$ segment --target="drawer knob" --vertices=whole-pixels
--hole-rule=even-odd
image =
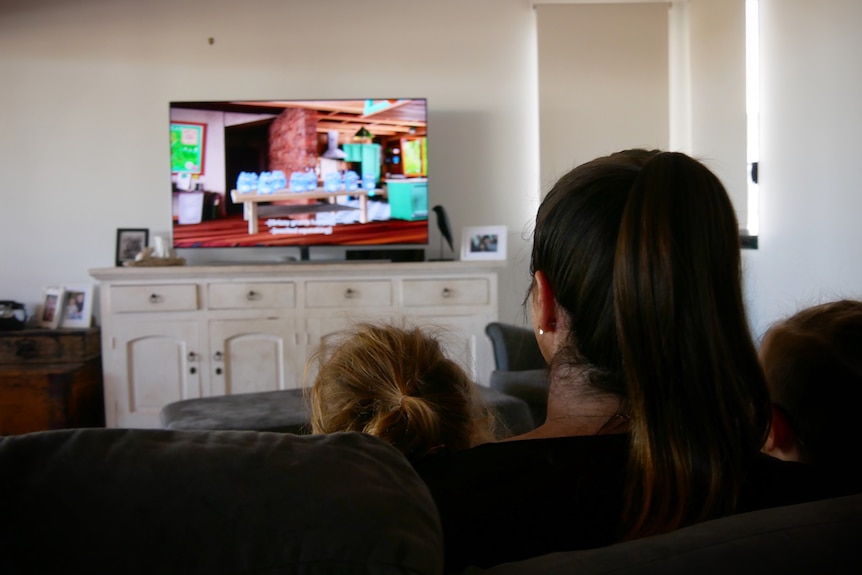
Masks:
[[[216,361],[222,361],[223,357],[223,356],[222,352],[218,351],[216,351],[213,356],[213,359]]]
[[[253,301],[259,299],[261,295],[253,290],[250,290],[246,295],[246,299],[249,301]]]
[[[452,293],[450,289],[448,288],[443,288],[442,293],[443,294],[441,294],[443,298],[447,298],[451,297]]]
[[[162,297],[156,293],[152,293],[149,298],[149,302],[152,303],[158,303],[162,301]]]
[[[221,367],[217,367],[215,371],[216,375],[221,375],[222,373],[222,369]]]
[[[197,370],[196,367],[192,366],[189,371],[192,375],[196,374]]]
[[[192,362],[196,361],[197,357],[195,353],[196,352],[189,352],[187,356],[187,360],[190,362]]]
[[[345,299],[352,299],[356,294],[356,293],[353,289],[349,288],[345,291]]]

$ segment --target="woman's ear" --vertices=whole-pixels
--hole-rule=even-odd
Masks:
[[[549,332],[555,331],[557,324],[557,304],[549,283],[546,277],[542,271],[536,271],[534,277],[534,281],[531,313],[535,327],[538,333]]]
[[[558,349],[560,338],[564,339],[566,334],[559,330],[561,317],[559,308],[549,283],[543,272],[536,270],[533,280],[533,287],[531,303],[531,314],[537,342],[544,358],[550,364]]]
[[[762,449],[763,452],[774,457],[787,461],[801,461],[801,454],[799,448],[799,441],[788,420],[783,410],[775,404],[772,404],[772,421],[767,439]]]

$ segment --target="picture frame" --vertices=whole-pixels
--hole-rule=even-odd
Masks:
[[[486,226],[482,227],[465,227],[462,231],[461,260],[506,260],[507,244],[507,230],[505,226]]]
[[[64,291],[63,306],[60,313],[61,317],[60,327],[65,328],[90,328],[92,319],[93,301],[94,288],[92,284],[69,284],[62,286]]]
[[[43,288],[43,297],[38,309],[38,321],[40,326],[44,328],[55,329],[59,326],[62,318],[62,309],[64,298],[64,290],[62,286],[47,286]]]
[[[148,245],[149,237],[149,230],[141,228],[121,228],[117,229],[116,244],[116,264],[118,267],[123,266],[126,261],[134,261],[136,256]]]

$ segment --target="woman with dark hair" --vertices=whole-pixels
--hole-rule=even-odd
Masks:
[[[536,218],[531,264],[532,282],[527,296],[537,340],[551,371],[546,423],[526,435],[429,460],[417,467],[434,494],[443,520],[449,573],[471,565],[483,567],[552,552],[599,546],[672,530],[690,524],[743,511],[825,497],[831,494],[807,467],[779,461],[759,453],[769,428],[770,400],[746,318],[741,282],[741,260],[736,215],[722,183],[704,165],[683,154],[630,149],[586,163],[562,177],[543,200]]]

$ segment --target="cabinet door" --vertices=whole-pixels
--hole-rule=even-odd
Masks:
[[[365,144],[362,150],[362,172],[360,173],[360,177],[368,177],[369,175],[374,177],[375,181],[379,181],[380,177],[381,158],[380,145],[378,144]]]
[[[295,321],[288,319],[260,319],[256,320],[214,320],[209,323],[210,351],[210,382],[209,395],[225,395],[296,388],[301,386],[306,352],[308,347],[305,336],[297,332]]]
[[[349,328],[353,325],[360,322],[379,323],[389,323],[397,320],[389,313],[373,313],[357,311],[336,311],[324,317],[311,317],[307,319],[309,345],[308,352],[309,356],[319,349],[322,342],[327,338]],[[310,385],[316,375],[316,365],[308,364],[308,385]]]
[[[344,161],[354,163],[360,163],[359,176],[364,177],[367,175],[373,176],[375,181],[379,181],[381,164],[381,148],[380,144],[371,144],[347,143],[342,146],[346,156]]]
[[[428,218],[428,205],[427,180],[417,181],[407,180],[400,182],[388,179],[387,184],[388,199],[391,207],[391,218],[413,221]]]
[[[493,369],[493,353],[488,339],[484,332],[484,326],[492,320],[490,315],[447,315],[413,314],[407,318],[411,323],[425,327],[430,332],[438,335],[448,356],[466,369],[476,383],[487,386],[490,380],[490,374]]]
[[[449,356],[464,365],[476,382],[483,385],[489,385],[490,374],[493,369],[493,355],[489,340],[484,332],[485,325],[495,318],[494,302],[495,286],[489,277],[451,277],[432,279],[408,279],[403,281],[403,299],[407,316],[411,321],[443,328],[442,336]]]
[[[202,359],[200,341],[200,324],[192,321],[117,321],[114,326],[110,343],[107,349],[103,349],[106,414],[107,427],[142,428],[160,427],[159,416],[161,408],[171,402],[202,396],[201,381]]]

